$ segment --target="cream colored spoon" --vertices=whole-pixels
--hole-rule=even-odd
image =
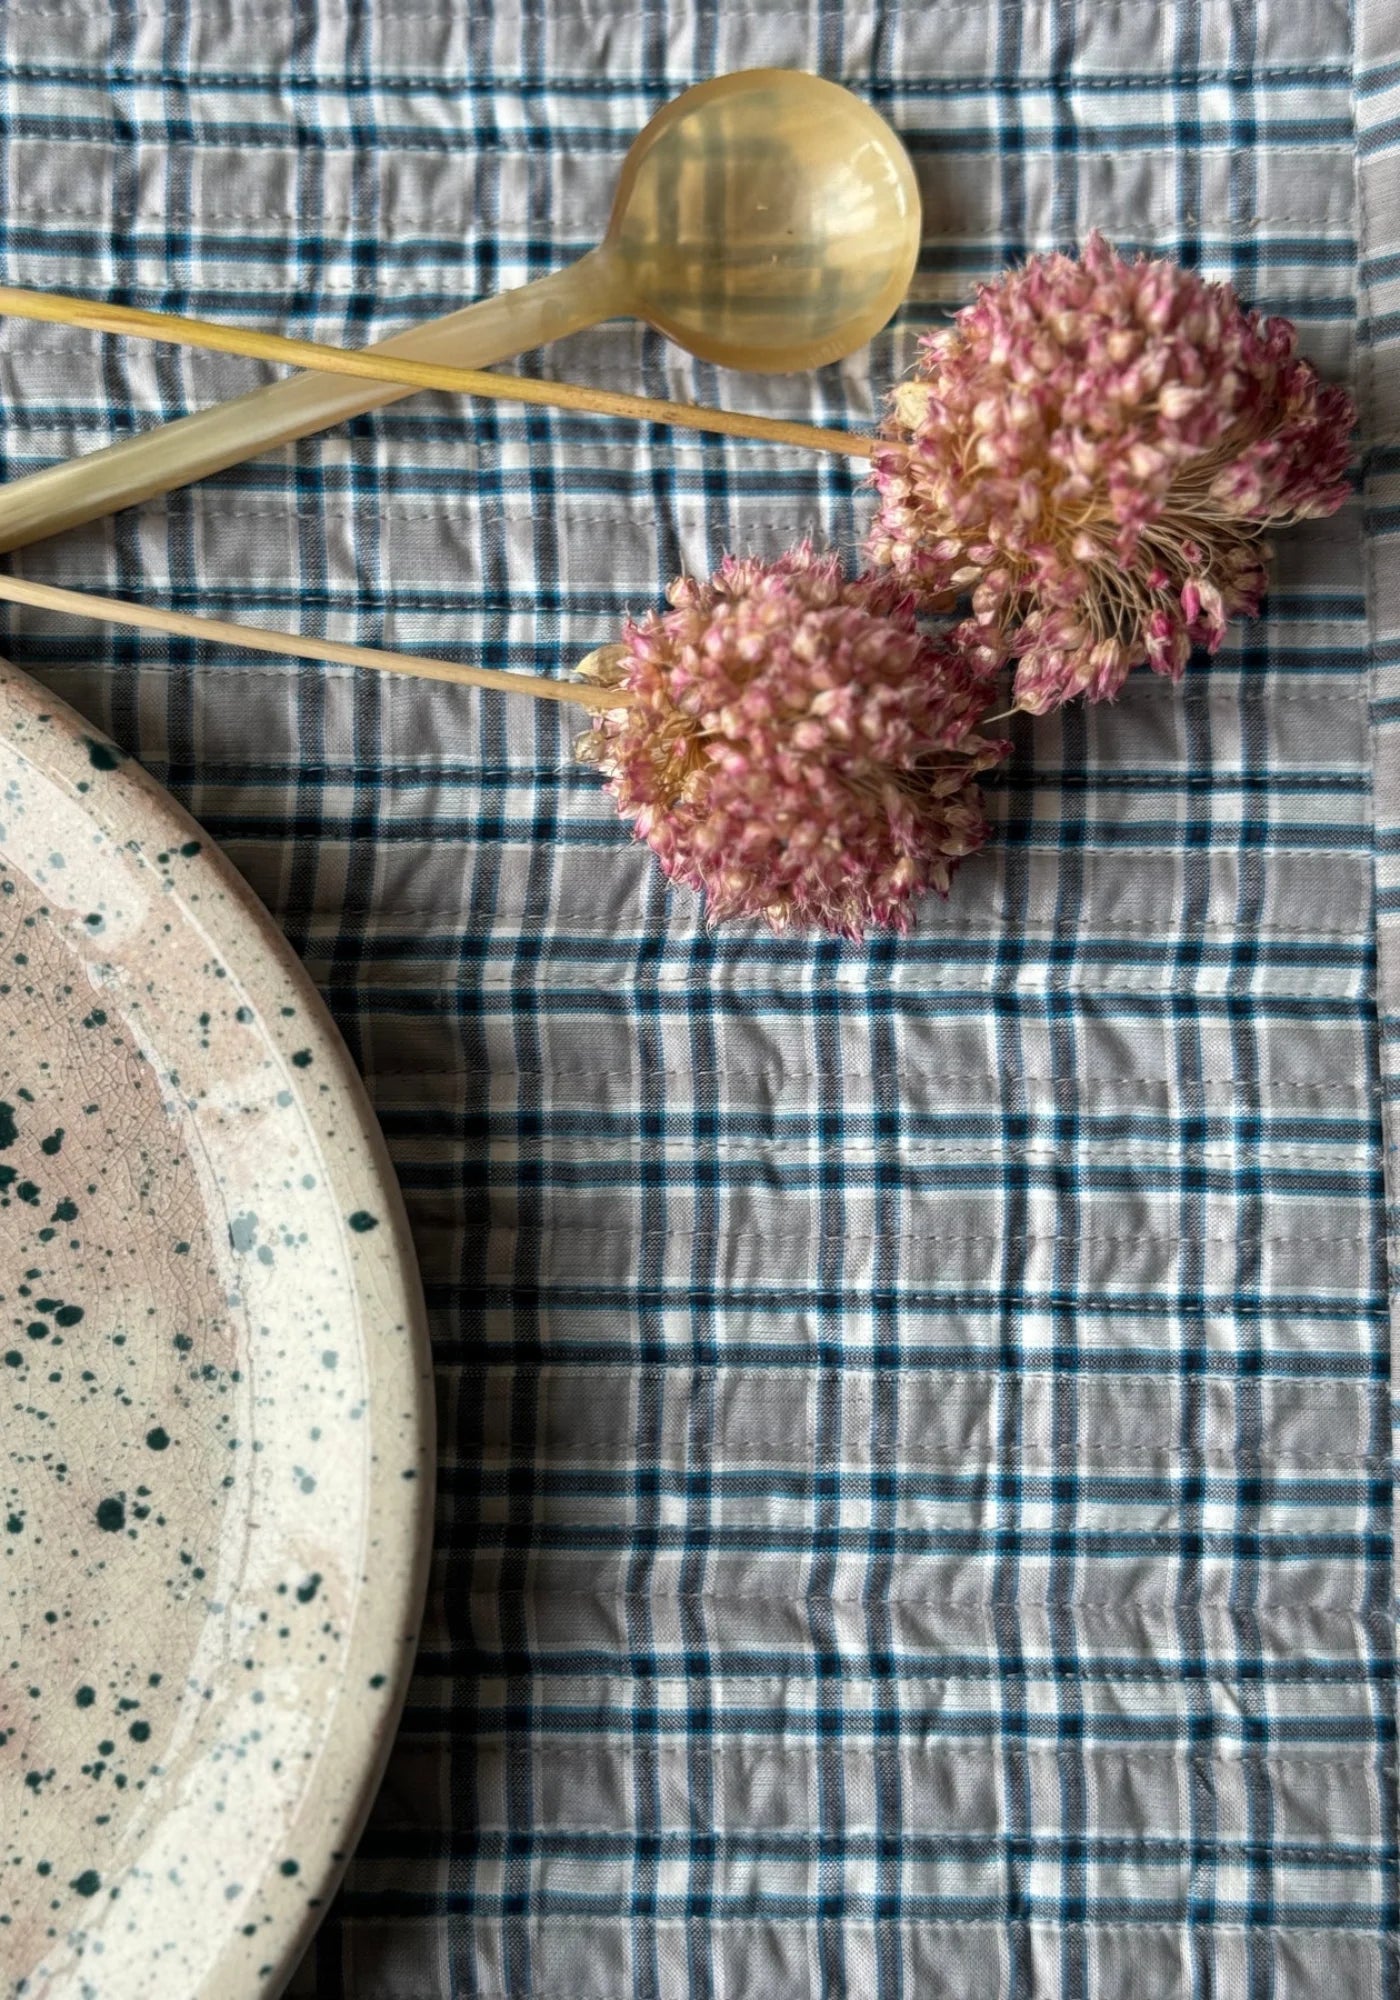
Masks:
[[[908,288],[919,252],[920,202],[912,166],[898,137],[868,105],[837,85],[798,70],[759,69],[726,75],[686,91],[654,117],[628,149],[603,243],[562,271],[387,340],[370,352],[479,368],[612,317],[640,317],[702,359],[735,369],[777,372],[808,370],[856,351],[887,323]],[[225,403],[0,487],[0,550],[16,548],[194,480],[413,392],[302,372]]]

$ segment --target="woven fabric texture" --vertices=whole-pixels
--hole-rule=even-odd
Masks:
[[[291,1991],[323,2000],[1395,2000],[1397,1873],[1391,1413],[1383,1101],[1397,1073],[1400,658],[1400,31],[1383,0],[1046,0],[622,0],[21,1],[0,10],[0,224],[5,278],[356,343],[553,269],[598,239],[627,142],[664,99],[708,74],[767,62],[815,69],[869,97],[906,139],[922,182],[927,239],[911,300],[871,350],[805,378],[728,377],[623,321],[524,359],[531,371],[866,428],[925,328],[1011,260],[1088,232],[1188,261],[1298,322],[1306,353],[1367,394],[1368,499],[1281,538],[1266,614],[1175,688],[1141,672],[1114,706],[1015,724],[1016,755],[989,793],[998,833],[908,941],[852,945],[706,928],[695,898],[669,891],[571,750],[581,713],[131,636],[7,608],[0,646],[136,752],[220,840],[303,954],[366,1077],[405,1188],[431,1305],[442,1421],[436,1554],[417,1678],[371,1826]],[[678,572],[815,534],[853,552],[871,508],[854,466],[793,451],[423,395],[11,559],[22,574],[342,637],[561,675]],[[9,477],[260,380],[252,363],[0,323],[0,451]]]

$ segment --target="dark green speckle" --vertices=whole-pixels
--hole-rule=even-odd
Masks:
[[[378,1226],[379,1218],[367,1210],[359,1210],[350,1214],[348,1218],[348,1226],[357,1233],[368,1233]]]
[[[77,1894],[89,1898],[97,1894],[101,1886],[101,1878],[97,1870],[87,1869],[72,1881],[70,1886]]]
[[[163,1427],[157,1426],[150,1429],[146,1435],[146,1444],[151,1450],[161,1452],[167,1449],[170,1441],[167,1433]]]
[[[81,1708],[91,1707],[95,1703],[96,1697],[95,1690],[90,1686],[85,1684],[78,1687],[74,1697],[76,1705]]]
[[[118,1532],[125,1526],[125,1509],[122,1499],[115,1497],[109,1497],[100,1502],[96,1510],[96,1519],[100,1528],[108,1532]]]
[[[89,738],[84,738],[92,768],[102,771],[112,771],[118,768],[124,757],[124,753],[114,746]]]

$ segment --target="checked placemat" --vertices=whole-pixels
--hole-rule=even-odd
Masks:
[[[724,4],[413,0],[58,0],[0,8],[0,226],[6,279],[357,342],[548,270],[596,241],[628,139],[667,96],[717,71],[767,62],[814,68],[868,96],[906,138],[922,180],[928,239],[911,303],[870,352],[812,378],[728,379],[622,322],[529,358],[532,371],[865,427],[926,326],[1013,258],[1087,233],[1176,256],[1299,322],[1305,352],[1365,396],[1367,500],[1282,538],[1266,613],[1176,689],[1138,673],[1116,705],[1017,725],[1017,755],[991,792],[999,835],[909,941],[845,945],[706,928],[626,837],[554,708],[112,635],[11,611],[2,649],[115,732],[219,837],[303,953],[365,1074],[405,1187],[432,1308],[442,1427],[436,1558],[417,1678],[372,1824],[292,1991],[312,2000],[1377,2000],[1397,1994],[1394,1595],[1383,1102],[1395,1058],[1400,402],[1400,64],[1386,0],[1059,0]],[[771,556],[808,529],[853,550],[871,507],[850,465],[602,421],[420,397],[14,559],[26,574],[379,643],[561,674],[674,575],[734,549]],[[0,436],[6,477],[250,384],[248,363],[0,324]]]

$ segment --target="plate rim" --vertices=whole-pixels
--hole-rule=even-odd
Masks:
[[[186,840],[199,840],[181,884],[216,886],[222,896],[201,898],[198,921],[240,980],[270,974],[295,990],[302,1008],[294,1035],[299,1048],[312,1043],[318,1084],[329,1086],[330,1100],[301,1098],[319,1129],[328,1108],[351,1127],[360,1147],[355,1159],[334,1158],[337,1196],[352,1182],[352,1207],[374,1206],[384,1228],[375,1231],[375,1311],[366,1317],[366,1354],[373,1356],[375,1327],[393,1316],[402,1322],[406,1345],[394,1381],[414,1386],[414,1479],[377,1449],[369,1453],[365,1507],[368,1534],[334,1700],[307,1787],[296,1798],[300,1862],[294,1883],[275,1881],[274,1862],[256,1886],[272,1916],[257,1943],[272,1970],[250,1988],[246,1948],[234,1923],[188,2000],[277,2000],[325,1917],[352,1859],[384,1777],[406,1703],[427,1599],[433,1544],[437,1414],[426,1298],[404,1198],[366,1086],[322,994],[269,911],[211,835],[136,758],[62,696],[0,655],[0,740],[71,797],[111,837],[122,807],[155,814]],[[355,1668],[393,1659],[372,1706],[353,1698]],[[403,1533],[395,1551],[378,1545],[379,1496],[391,1489]],[[73,774],[45,753],[57,742],[88,767],[80,798]],[[290,1035],[278,1018],[264,1018],[265,1031],[285,1062],[291,1059]],[[355,1241],[355,1289],[363,1296],[367,1247],[363,1236]],[[368,1621],[359,1612],[373,1563],[373,1652]],[[366,1370],[369,1405],[388,1388],[370,1364]],[[18,709],[36,728],[21,744],[11,728]],[[315,1815],[317,1800],[336,1811]]]

